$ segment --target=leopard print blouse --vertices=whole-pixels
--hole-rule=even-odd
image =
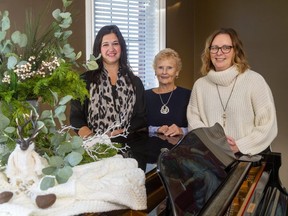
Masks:
[[[116,85],[112,86],[108,74],[108,72],[104,70],[101,74],[100,79],[101,79],[100,84],[90,83],[90,102],[88,108],[88,126],[93,129],[94,133],[104,133],[112,123],[120,123],[122,126],[113,129],[128,129],[130,125],[130,122],[136,98],[135,92],[131,83],[129,84],[126,82],[124,76],[118,71],[118,79]]]

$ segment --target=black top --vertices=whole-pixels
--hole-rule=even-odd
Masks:
[[[147,114],[148,126],[159,126],[166,125],[171,126],[169,125],[175,124],[179,127],[187,127],[188,125],[187,121],[186,112],[187,107],[190,98],[191,90],[186,89],[181,87],[177,87],[174,91],[167,106],[169,107],[169,113],[165,114],[160,114],[160,110],[163,104],[161,102],[159,94],[157,94],[150,89],[145,91],[146,99]],[[164,104],[168,101],[171,91],[167,93],[161,94],[162,99]]]

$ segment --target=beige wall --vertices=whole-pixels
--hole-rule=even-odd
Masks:
[[[194,54],[195,50],[193,44],[195,40],[194,27],[194,8],[194,0],[179,1],[175,0],[168,0],[166,5],[167,9],[166,14],[167,12],[166,21],[167,25],[166,30],[167,37],[166,38],[166,46],[171,48],[175,50],[180,54],[182,61],[183,67],[181,72],[177,81],[177,85],[179,85],[191,89],[194,81]]]
[[[221,0],[217,1],[209,0],[167,0],[168,5],[167,16],[167,47],[177,48],[183,59],[184,68],[181,74],[185,74],[184,79],[179,80],[181,85],[188,86],[192,86],[195,79],[200,76],[199,71],[201,64],[200,58],[205,40],[211,32],[220,27],[231,27],[237,30],[241,38],[248,56],[248,59],[252,69],[262,74],[270,86],[274,96],[277,111],[279,132],[277,137],[273,143],[273,150],[282,153],[282,165],[280,171],[281,181],[288,189],[288,135],[287,131],[288,127],[288,102],[286,93],[288,92],[288,62],[287,58],[288,42],[288,0],[282,0],[273,1],[269,0],[245,0],[241,1]]]

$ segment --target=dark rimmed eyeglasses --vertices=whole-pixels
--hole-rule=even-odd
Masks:
[[[221,49],[222,53],[227,54],[230,52],[233,47],[234,46],[224,45],[222,47],[216,46],[211,46],[209,47],[210,53],[214,54],[218,53],[219,49]]]

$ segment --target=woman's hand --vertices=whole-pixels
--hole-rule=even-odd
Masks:
[[[168,132],[169,126],[168,125],[164,125],[160,127],[159,127],[157,131],[157,133],[161,134],[165,134],[166,132],[167,130]]]
[[[235,138],[229,137],[231,136],[226,136],[228,144],[229,144],[231,149],[233,152],[234,153],[235,153],[239,152],[239,148],[238,148],[234,139]]]
[[[175,124],[173,124],[170,126],[164,125],[160,127],[157,131],[158,133],[163,134],[166,136],[172,136],[170,137],[174,136],[183,135],[183,133],[182,129]]]
[[[124,129],[116,129],[118,130],[114,130],[110,133],[110,137],[118,135],[124,132]]]
[[[80,128],[78,132],[78,135],[83,138],[87,138],[92,135],[93,135],[93,131],[88,128],[87,126],[84,126]]]
[[[183,136],[182,135],[174,136],[165,136],[164,134],[160,134],[160,133],[156,136],[159,138],[163,140],[165,140],[169,143],[175,145],[181,140]]]

